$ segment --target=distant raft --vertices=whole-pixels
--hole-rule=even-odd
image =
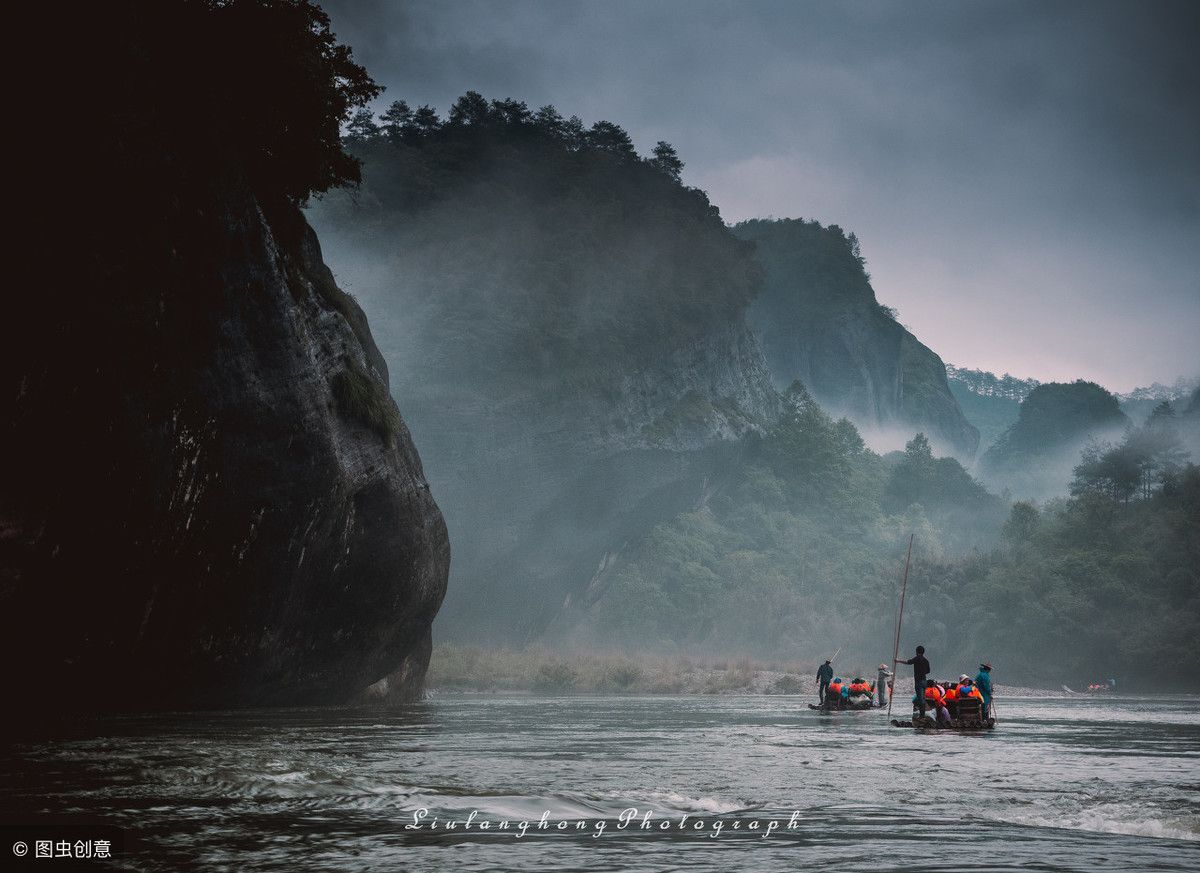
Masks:
[[[820,704],[809,704],[810,709],[822,711],[852,711],[869,710],[875,707],[875,683],[857,678],[849,683],[843,683],[836,681],[830,685],[826,693],[824,702]]]

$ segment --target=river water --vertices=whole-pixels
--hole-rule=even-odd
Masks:
[[[1200,870],[1200,701],[1156,698],[998,700],[999,729],[988,735],[926,734],[888,727],[882,712],[823,714],[798,697],[729,696],[544,698],[447,695],[402,710],[328,709],[154,715],[91,720],[63,727],[54,737],[20,738],[0,751],[0,812],[5,822],[91,820],[122,828],[127,838],[115,864],[125,869],[288,870],[708,870],[885,869]]]

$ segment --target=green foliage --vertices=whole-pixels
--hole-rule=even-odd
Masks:
[[[1040,513],[1036,506],[1028,502],[1021,501],[1014,503],[1002,530],[1003,539],[1011,545],[1017,547],[1030,541],[1036,533],[1040,525],[1041,519]]]
[[[797,309],[820,307],[830,300],[843,298],[881,312],[874,294],[857,239],[853,233],[847,235],[839,225],[822,226],[819,222],[802,219],[769,220],[755,219],[736,224],[735,231],[740,238],[763,244],[760,248],[769,249],[774,273],[787,277],[791,286],[804,289],[803,300],[782,298],[766,317],[786,320],[779,328],[786,331],[786,323],[798,317]]]
[[[1177,428],[1175,412],[1168,401],[1157,406],[1144,426],[1130,429],[1118,445],[1096,443],[1087,447],[1074,471],[1070,492],[1076,496],[1095,494],[1126,502],[1133,497],[1148,498],[1181,468],[1187,457]]]
[[[381,384],[356,366],[352,364],[332,377],[331,388],[335,401],[344,415],[359,421],[372,429],[388,444],[392,444],[401,426],[399,414],[390,396]]]
[[[1194,643],[1200,636],[1200,472],[1200,468],[1190,465],[1166,476],[1161,487],[1145,499],[1125,502],[1105,493],[1086,492],[1069,501],[1060,501],[1039,512],[1028,504],[1016,503],[1004,528],[1004,546],[962,562],[920,563],[910,584],[914,603],[942,603],[952,620],[926,638],[926,646],[964,662],[983,657],[994,659],[999,675],[1013,682],[1061,681],[1075,684],[1111,676],[1132,687],[1149,690],[1200,690],[1200,657]]]
[[[652,152],[651,164],[677,181],[681,179],[681,174],[684,164],[671,144],[664,141],[658,141]]]
[[[1017,378],[1006,372],[1002,377],[983,370],[957,367],[947,363],[946,370],[948,383],[952,394],[970,423],[980,431],[980,450],[987,450],[1017,421],[1020,411],[1020,405],[1027,395],[1041,384],[1038,380]]]
[[[1079,380],[1071,384],[1051,383],[1038,386],[1029,392],[1021,405],[1018,420],[985,455],[983,462],[992,467],[1019,465],[1049,449],[1069,444],[1073,440],[1101,429],[1126,426],[1129,421],[1121,411],[1117,398],[1097,384]]]
[[[866,449],[853,426],[844,420],[834,421],[814,402],[802,384],[796,383],[788,390],[785,414],[760,440],[751,442],[705,506],[654,528],[615,570],[606,594],[591,606],[581,632],[587,638],[660,651],[702,651],[737,646],[759,657],[813,655],[811,647],[833,638],[864,645],[886,636],[893,617],[884,610],[856,606],[890,601],[897,583],[895,559],[909,530],[919,528],[925,548],[937,554],[948,535],[934,528],[921,506],[905,506],[894,516],[883,509],[883,486],[889,474],[888,464]],[[999,518],[991,531],[980,534],[976,545],[993,543]]]
[[[884,508],[894,512],[901,511],[913,504],[918,504],[929,510],[974,515],[985,512],[988,521],[998,523],[1003,511],[1002,501],[992,495],[953,458],[934,458],[930,444],[924,434],[918,433],[907,445],[903,455],[892,468],[884,492]]]
[[[470,91],[457,100],[444,121],[396,101],[377,121],[358,117],[347,131],[346,146],[365,163],[363,185],[356,197],[330,197],[313,211],[324,238],[331,244],[390,252],[394,286],[388,289],[402,307],[423,319],[418,326],[422,341],[435,348],[458,347],[464,329],[473,337],[467,354],[446,362],[467,371],[443,375],[473,379],[535,374],[594,373],[598,362],[632,358],[636,362],[665,347],[674,349],[738,319],[762,282],[751,246],[731,234],[704,193],[679,183],[680,160],[668,143],[659,142],[650,158],[639,158],[626,130],[604,120],[587,129],[577,117],[565,120],[551,105],[534,112],[519,100],[491,100]]]
[[[568,664],[561,661],[541,666],[539,670],[539,674],[534,686],[534,690],[544,693],[565,693],[574,689],[578,680],[577,672]]]
[[[977,369],[960,368],[948,363],[946,369],[949,382],[961,386],[978,396],[1012,401],[1019,404],[1032,391],[1041,384],[1037,379],[1020,379],[1007,373],[1000,377],[990,372]]]

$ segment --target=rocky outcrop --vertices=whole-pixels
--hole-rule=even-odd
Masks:
[[[292,206],[265,208],[235,180],[180,199],[164,220],[143,216],[125,229],[95,226],[78,244],[90,286],[49,287],[24,322],[26,351],[16,369],[5,373],[4,488],[0,508],[0,609],[10,697],[49,708],[299,704],[344,702],[389,675],[392,695],[407,699],[419,694],[429,651],[430,627],[445,590],[450,555],[446,529],[407,429],[388,393],[388,372],[356,303],[338,289],[323,262],[314,233]]]
[[[837,228],[799,220],[745,222],[733,229],[741,238],[754,241],[766,276],[764,288],[750,310],[749,318],[762,337],[765,355],[776,385],[782,388],[799,378],[827,411],[852,419],[875,449],[884,450],[899,448],[918,431],[924,431],[938,450],[969,461],[978,449],[979,435],[963,414],[949,388],[943,361],[906,329],[877,300],[857,251],[857,242]]]

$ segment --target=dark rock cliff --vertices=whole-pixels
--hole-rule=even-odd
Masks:
[[[754,241],[766,275],[765,286],[749,312],[750,320],[761,335],[766,358],[777,385],[782,388],[799,378],[827,411],[850,418],[877,449],[900,448],[916,431],[924,431],[939,450],[969,461],[978,449],[979,433],[967,420],[949,388],[944,363],[878,303],[854,241],[839,229],[801,220],[760,221],[746,221],[733,229],[740,238]]]
[[[25,352],[5,374],[4,486],[0,501],[0,616],[9,694],[53,708],[294,704],[344,702],[390,674],[392,692],[402,698],[419,694],[430,649],[430,625],[444,594],[449,560],[447,533],[411,439],[387,391],[387,370],[356,303],[335,286],[310,228],[294,208],[280,205],[268,216],[246,186],[235,182],[187,192],[164,219],[115,229],[98,224],[79,240],[88,282],[85,295],[69,281],[50,282],[23,321]]]

